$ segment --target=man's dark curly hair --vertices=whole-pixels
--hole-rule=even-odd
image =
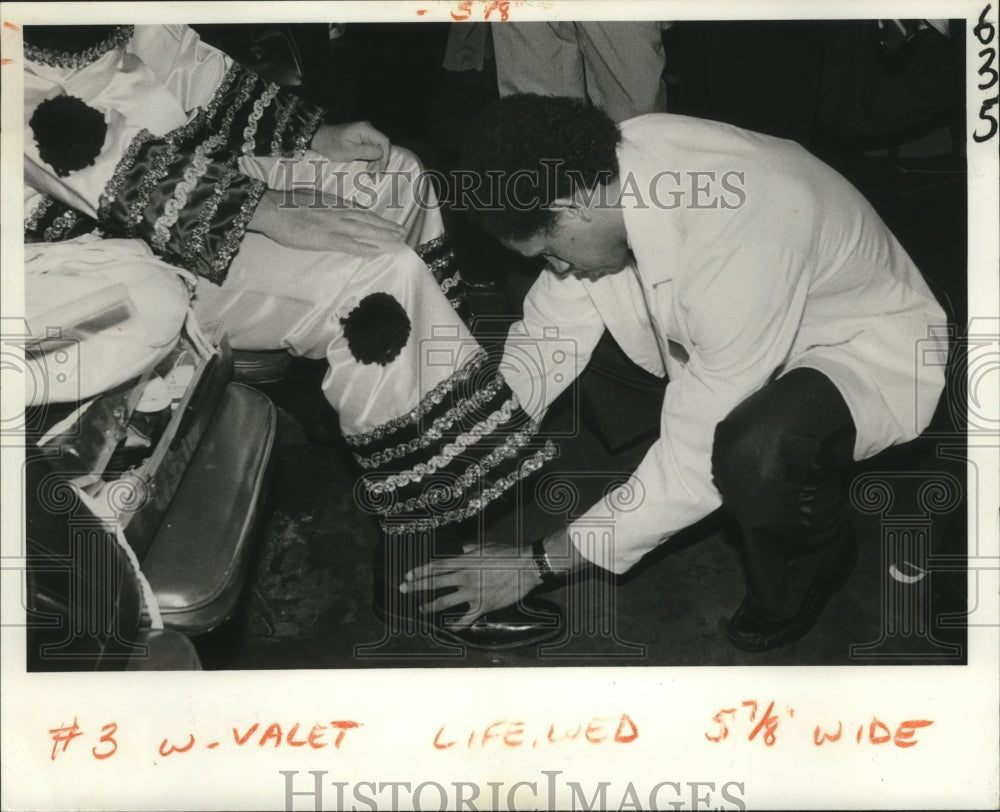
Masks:
[[[469,209],[471,217],[501,239],[524,240],[551,228],[557,214],[548,207],[554,200],[571,196],[579,186],[591,189],[618,176],[616,149],[621,137],[615,123],[601,110],[575,98],[524,94],[505,97],[488,107],[473,123],[464,146],[458,170],[464,177],[455,186],[466,193],[457,195],[456,206]]]

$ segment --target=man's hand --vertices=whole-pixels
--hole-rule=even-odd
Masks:
[[[319,191],[296,189],[291,191],[268,190],[261,199],[247,228],[264,234],[284,246],[303,250],[326,251],[340,251],[362,256],[372,256],[385,252],[385,242],[400,242],[407,232],[401,226],[370,211]]]
[[[436,612],[465,603],[469,604],[470,610],[454,624],[455,628],[468,627],[478,616],[516,603],[541,583],[529,549],[519,554],[515,548],[489,542],[481,547],[471,544],[462,557],[437,560],[408,571],[399,591],[408,592],[453,587],[458,587],[455,591],[422,605],[420,610],[426,613]]]
[[[420,609],[426,613],[436,612],[465,603],[469,604],[470,610],[454,625],[459,628],[468,626],[479,616],[516,603],[542,583],[530,548],[519,553],[515,547],[486,542],[482,547],[476,544],[466,545],[464,556],[438,560],[409,570],[399,591],[408,592],[454,587],[456,591],[425,603]],[[553,571],[561,573],[582,569],[588,564],[570,540],[567,528],[559,528],[544,539],[543,545]]]
[[[387,167],[390,150],[390,140],[366,121],[335,125],[325,125],[319,128],[312,140],[311,146],[313,150],[334,161],[366,161],[374,172],[383,172]]]

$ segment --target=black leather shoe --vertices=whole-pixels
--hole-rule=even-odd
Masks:
[[[526,598],[519,604],[482,615],[466,628],[449,628],[449,618],[453,622],[465,612],[464,605],[425,617],[417,610],[413,615],[387,611],[386,606],[374,605],[376,617],[391,629],[403,630],[415,628],[439,640],[479,649],[506,650],[537,645],[554,638],[563,632],[565,623],[561,608],[553,602],[536,598]],[[414,593],[423,601],[432,600],[432,594]]]
[[[743,651],[754,652],[775,649],[800,639],[810,632],[819,620],[823,610],[830,599],[849,579],[857,560],[857,549],[852,539],[846,550],[830,556],[815,578],[797,615],[788,620],[776,621],[766,618],[755,609],[747,595],[729,622],[727,629],[728,640],[735,647]]]
[[[459,629],[451,627],[469,609],[466,604],[429,614],[421,613],[419,606],[448,593],[452,589],[402,593],[398,587],[409,569],[434,557],[461,556],[461,545],[450,539],[437,539],[432,557],[428,544],[406,540],[388,539],[379,543],[373,557],[373,607],[375,615],[392,632],[400,634],[422,633],[442,641],[482,649],[503,650],[536,645],[554,638],[563,633],[565,626],[562,609],[553,602],[533,597],[524,598],[520,603],[482,615],[468,627]]]

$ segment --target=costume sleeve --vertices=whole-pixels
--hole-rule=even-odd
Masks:
[[[680,310],[686,311],[692,346],[683,372],[668,384],[662,409],[661,434],[630,478],[570,525],[570,536],[584,557],[618,574],[631,568],[641,557],[677,531],[699,521],[721,505],[721,499],[712,482],[711,459],[715,428],[734,407],[780,372],[797,333],[804,310],[809,282],[802,257],[778,246],[750,245],[714,261],[715,272],[701,275],[699,284],[680,294]]]
[[[182,128],[159,139],[144,130],[136,133],[126,145],[110,179],[100,193],[97,212],[99,223],[108,235],[142,238],[160,256],[172,264],[185,268],[221,285],[265,189],[265,185],[240,173],[224,153],[216,152],[214,139],[189,134]]]
[[[534,420],[540,420],[553,401],[569,387],[586,366],[604,330],[603,322],[592,302],[582,281],[570,277],[562,279],[544,270],[529,291],[524,303],[522,319],[510,328],[505,346],[501,369],[512,390],[517,394],[523,408]]]
[[[24,226],[24,243],[55,242],[71,239],[98,230],[98,224],[95,219],[81,214],[72,208],[50,196],[35,194],[26,210]]]
[[[138,25],[128,46],[128,51],[137,55],[150,69],[187,111],[209,105],[227,74],[233,66],[233,60],[223,52],[201,41],[197,32],[185,25]]]
[[[207,126],[226,135],[223,147],[233,154],[285,156],[304,152],[324,117],[325,110],[264,79],[253,71],[237,64],[223,52],[201,41],[197,33],[186,25],[167,26],[137,26],[130,48],[145,61],[188,112],[200,108],[210,111]]]
[[[216,149],[217,140],[204,136],[198,126],[186,126],[159,137],[131,125],[113,110],[107,122],[83,101],[57,92],[37,106],[25,134],[25,183],[88,218],[95,218],[108,236],[142,238],[163,259],[221,284],[264,189],[264,185],[239,173],[224,154]],[[71,128],[80,115],[90,123],[77,125],[76,132],[89,128],[105,129],[98,154],[89,157],[89,163],[61,152],[65,139],[58,136],[51,140],[39,134],[38,120],[52,118],[64,128]]]
[[[225,132],[227,136],[224,146],[231,154],[280,157],[285,156],[302,157],[325,116],[324,108],[306,102],[302,98],[267,81],[251,70],[233,65],[212,102],[212,114],[208,124],[211,129]]]

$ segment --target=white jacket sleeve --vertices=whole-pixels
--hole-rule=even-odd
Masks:
[[[711,455],[715,428],[742,400],[762,387],[782,366],[793,343],[804,310],[809,281],[802,258],[788,250],[766,245],[744,245],[734,254],[717,258],[715,273],[699,273],[697,284],[679,291],[679,310],[685,313],[692,344],[684,371],[668,384],[662,410],[661,434],[628,481],[615,489],[570,526],[571,537],[583,556],[604,568],[620,573],[632,567],[642,556],[676,532],[702,519],[722,504],[711,478]]]
[[[551,403],[569,387],[586,366],[604,330],[604,324],[582,282],[572,277],[561,279],[544,269],[525,298],[522,319],[509,329],[500,369],[527,414],[536,420],[541,420]]]

